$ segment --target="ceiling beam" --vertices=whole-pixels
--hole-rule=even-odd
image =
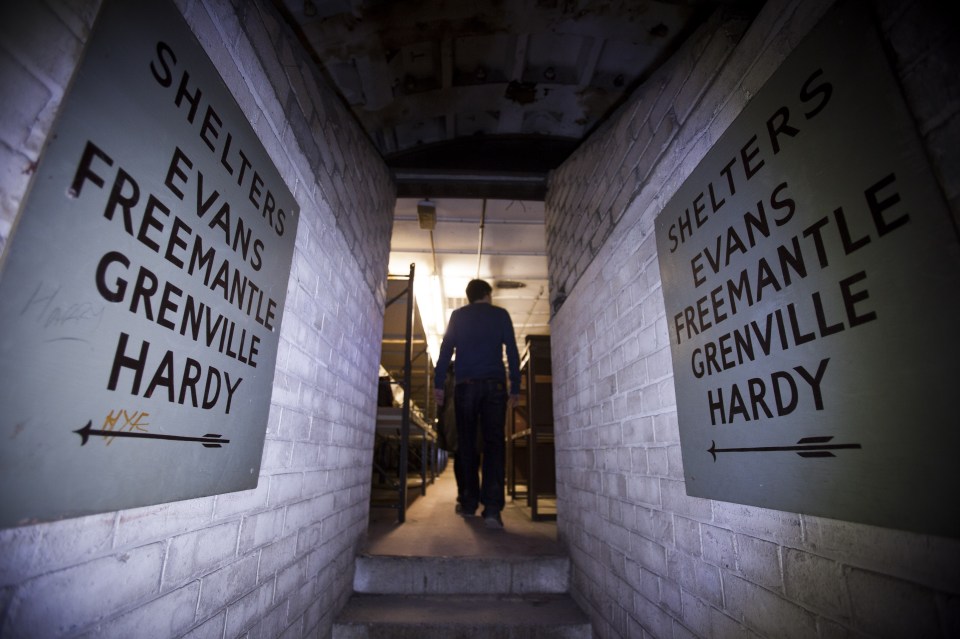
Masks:
[[[545,199],[547,186],[547,173],[526,173],[500,174],[481,172],[450,172],[410,169],[394,169],[393,174],[398,197],[428,197],[508,199],[541,201]]]
[[[441,249],[431,250],[430,248],[418,247],[409,247],[397,246],[391,248],[391,252],[395,253],[412,254],[428,254],[435,253],[439,255],[476,255],[476,250],[456,249]],[[544,257],[547,255],[545,251],[531,251],[509,250],[504,251],[488,250],[485,248],[483,252],[483,256],[495,256]]]

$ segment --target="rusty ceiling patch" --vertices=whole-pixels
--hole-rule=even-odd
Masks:
[[[508,84],[504,93],[504,97],[508,100],[523,105],[530,104],[536,101],[536,92],[537,84],[532,82],[520,82],[513,80]]]

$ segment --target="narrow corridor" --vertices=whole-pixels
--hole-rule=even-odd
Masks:
[[[487,530],[479,517],[463,518],[455,514],[456,486],[451,462],[427,490],[427,495],[418,497],[410,506],[405,524],[396,524],[396,511],[392,509],[375,509],[371,511],[368,535],[362,553],[376,556],[513,558],[526,556],[535,557],[565,554],[557,538],[557,525],[555,521],[532,521],[519,500],[514,501],[507,497],[507,505],[502,514],[505,526],[503,530]]]

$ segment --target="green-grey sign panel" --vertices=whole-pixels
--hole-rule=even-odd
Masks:
[[[701,161],[655,221],[672,357],[686,489],[690,495],[903,529],[954,536],[960,534],[960,512],[953,493],[960,484],[960,434],[956,399],[960,352],[956,324],[960,311],[960,247],[941,193],[931,173],[911,119],[866,13],[848,5],[835,8],[786,60]]]
[[[246,118],[175,6],[166,0],[139,2],[108,0],[102,7],[80,65],[65,98],[5,254],[0,279],[0,478],[3,488],[0,526],[60,518],[252,488],[257,485],[298,215],[297,204]]]

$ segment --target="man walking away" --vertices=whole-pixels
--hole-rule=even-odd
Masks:
[[[467,284],[466,291],[469,304],[453,311],[442,343],[435,370],[434,393],[438,406],[443,404],[446,373],[452,356],[456,354],[455,379],[455,405],[458,440],[458,460],[463,466],[463,488],[460,513],[468,517],[474,514],[481,503],[484,507],[482,514],[486,527],[503,528],[501,513],[505,503],[505,441],[504,432],[507,404],[506,372],[503,363],[503,350],[505,346],[509,366],[510,402],[515,403],[519,396],[520,382],[519,357],[512,322],[506,310],[491,303],[492,287],[484,280],[474,279]],[[478,432],[482,443],[482,487],[478,476],[480,462],[477,448]]]

